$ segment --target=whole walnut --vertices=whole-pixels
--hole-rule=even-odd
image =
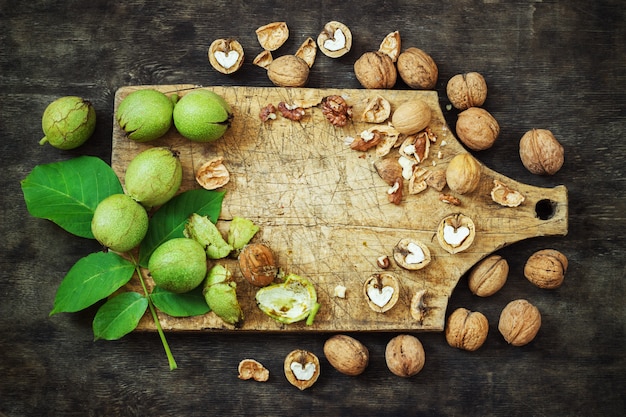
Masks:
[[[448,317],[445,333],[446,340],[450,346],[469,351],[474,351],[481,347],[487,338],[489,327],[488,319],[481,312],[473,312],[464,308],[458,308]]]
[[[500,255],[494,254],[484,259],[471,270],[468,277],[468,284],[469,288],[472,293],[481,297],[485,297],[493,295],[503,287],[506,282],[509,271],[509,265],[506,259],[502,258]]]
[[[545,249],[536,252],[530,256],[525,265],[524,270],[524,275],[528,280],[539,288],[550,289],[558,288],[562,285],[568,265],[567,257],[559,251],[551,249]]]
[[[393,61],[388,55],[379,51],[374,52],[365,52],[354,64],[354,70],[356,77],[363,87],[367,89],[389,89],[394,87],[397,79],[397,71]]]
[[[555,137],[551,131],[544,129],[532,129],[524,134],[520,140],[519,149],[519,153],[523,164],[531,173],[541,175],[553,175],[561,168],[564,162],[564,150],[562,146]]]
[[[460,140],[469,148],[476,151],[488,149],[493,145],[499,134],[500,130],[499,124],[496,120],[487,110],[477,107],[471,107],[458,114],[458,119],[456,125],[456,133]]]
[[[454,156],[450,161],[446,169],[446,181],[450,189],[455,192],[461,194],[469,193],[475,190],[480,184],[481,172],[481,167],[479,162],[470,154],[466,152]]]
[[[465,110],[471,107],[479,107],[483,105],[487,96],[487,86],[485,80],[481,74],[477,72],[469,72],[462,74],[458,74],[454,76],[448,81],[446,89],[448,98],[453,106],[460,110]]]
[[[324,354],[331,365],[341,373],[351,376],[361,375],[369,364],[369,351],[361,342],[347,335],[338,334],[333,336],[326,341],[323,348]]]
[[[414,47],[409,47],[398,56],[397,63],[398,72],[403,81],[410,87],[416,89],[431,89],[435,87],[438,77],[438,68],[432,57],[421,49]]]
[[[267,73],[269,78],[276,86],[283,87],[302,87],[307,84],[310,69],[306,61],[294,55],[284,55],[272,60],[270,64],[267,67]]]
[[[531,342],[537,334],[541,326],[541,315],[538,308],[525,299],[517,299],[507,304],[501,313],[499,320],[498,329],[506,341],[513,346],[522,346]]]
[[[425,362],[425,354],[422,343],[414,336],[406,334],[402,334],[395,337],[388,342],[385,352],[385,357],[386,363],[390,371],[394,374],[401,377],[410,377],[415,375],[421,371]]]

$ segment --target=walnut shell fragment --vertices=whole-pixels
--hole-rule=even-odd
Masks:
[[[399,31],[394,31],[385,36],[379,47],[379,51],[384,53],[390,57],[395,64],[401,51],[401,39]]]
[[[217,157],[206,162],[199,167],[196,172],[195,177],[199,185],[208,190],[213,190],[222,187],[228,183],[230,178],[229,172],[223,163],[223,157]]]
[[[271,63],[273,61],[273,57],[270,51],[264,50],[255,57],[253,61],[253,64],[262,68],[267,69],[267,68]]]
[[[391,106],[388,100],[378,94],[377,96],[373,98],[368,100],[364,110],[362,114],[361,118],[363,122],[372,123],[381,123],[388,119],[391,114]]]
[[[525,201],[525,197],[519,192],[510,188],[506,185],[497,179],[493,181],[494,185],[491,191],[491,197],[493,201],[503,206],[508,207],[516,207],[520,205]]]
[[[257,39],[264,50],[273,51],[282,46],[289,36],[289,30],[286,22],[272,22],[256,29]]]
[[[427,246],[421,242],[414,239],[404,238],[397,243],[393,250],[394,260],[402,267],[408,270],[418,270],[427,266],[431,260],[431,253]]]
[[[336,21],[329,21],[324,27],[318,36],[317,41],[318,46],[323,54],[331,58],[337,58],[344,55],[350,51],[352,44],[352,34],[348,27],[343,23]]]
[[[363,289],[365,297],[370,308],[374,311],[379,313],[383,313],[391,309],[397,302],[399,298],[399,290],[400,288],[398,279],[393,275],[389,273],[373,274],[365,283]]]
[[[269,378],[269,370],[266,368],[259,362],[253,359],[243,359],[238,366],[238,378],[242,380],[247,380],[252,379],[259,382],[266,382]]]
[[[309,388],[316,382],[320,374],[320,365],[318,357],[309,351],[298,349],[289,353],[284,360],[284,372],[287,379],[290,383],[299,389],[302,390]]]
[[[213,41],[208,50],[208,58],[210,63],[214,69],[223,74],[231,74],[240,69],[244,61],[244,50],[240,43],[234,39],[218,39]]]
[[[315,61],[316,56],[317,52],[317,47],[314,40],[309,37],[302,43],[294,55],[305,61],[309,67],[312,67]]]

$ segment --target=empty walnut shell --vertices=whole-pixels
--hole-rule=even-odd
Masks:
[[[391,309],[397,302],[399,298],[400,287],[398,279],[393,275],[389,273],[373,274],[365,283],[363,289],[364,295],[370,308],[376,312],[383,313]]]
[[[391,114],[391,106],[388,100],[379,95],[368,101],[364,110],[361,117],[363,122],[372,123],[381,123],[388,119]]]
[[[289,36],[289,30],[286,22],[273,22],[260,27],[255,31],[259,42],[263,49],[269,51],[273,51],[282,46]]]
[[[341,373],[351,376],[357,376],[364,372],[369,363],[369,352],[366,346],[359,341],[349,336],[340,334],[331,337],[325,343],[323,349],[325,355],[330,364]]]
[[[302,43],[298,49],[295,54],[296,57],[300,58],[305,61],[310,69],[313,65],[317,54],[317,47],[314,40],[309,37]]]
[[[336,21],[329,21],[324,27],[318,36],[317,41],[317,45],[324,55],[333,58],[341,57],[350,51],[352,44],[352,34],[348,27],[343,23]]]
[[[528,280],[539,288],[550,289],[558,288],[562,285],[568,265],[567,257],[559,251],[551,249],[545,249],[536,252],[530,256],[525,265],[524,270],[524,275]]]
[[[438,69],[436,64],[432,57],[421,49],[414,47],[408,48],[399,55],[397,61],[397,69],[398,73],[404,82],[410,87],[414,89],[431,89],[435,87],[438,77]]]
[[[398,57],[401,52],[401,39],[399,31],[394,31],[385,36],[379,47],[379,51],[384,53],[390,57],[394,63],[396,62]]]
[[[445,333],[445,337],[448,344],[452,347],[470,351],[474,351],[480,348],[484,343],[488,335],[489,325],[487,318],[481,312],[473,312],[464,308],[458,308],[448,317]]]
[[[259,382],[266,382],[269,378],[269,370],[266,368],[259,362],[253,359],[243,359],[238,366],[238,378],[243,380],[247,380],[252,379]]]
[[[437,232],[437,238],[440,245],[443,249],[452,254],[455,254],[463,251],[469,248],[473,242],[476,234],[474,222],[468,217],[460,213],[458,213],[445,217],[440,223]]]
[[[470,72],[462,74],[458,74],[452,77],[448,82],[446,88],[447,95],[450,102],[454,107],[460,110],[465,110],[471,107],[479,107],[483,105],[487,96],[487,86],[485,80],[481,74],[477,72]]]
[[[509,271],[509,265],[506,259],[502,258],[500,255],[494,254],[484,259],[475,266],[470,272],[468,278],[468,282],[469,288],[472,293],[481,297],[485,297],[493,295],[503,287],[507,280]]]
[[[496,179],[493,180],[494,186],[491,191],[490,195],[491,195],[493,201],[503,206],[508,207],[516,207],[520,205],[525,201],[525,197],[519,192],[508,187],[507,185]]]
[[[314,354],[305,350],[298,349],[289,353],[284,360],[284,372],[287,379],[290,383],[299,389],[302,390],[309,388],[316,382],[320,374],[320,365],[318,357]]]
[[[208,50],[208,59],[213,68],[219,72],[225,74],[230,74],[240,69],[244,61],[244,50],[240,43],[234,39],[218,39],[213,41]]]
[[[456,125],[456,133],[460,140],[470,149],[478,151],[490,148],[494,143],[498,136],[500,131],[499,125],[495,118],[485,109],[477,107],[471,107],[457,115],[459,116]]]
[[[531,342],[536,336],[541,326],[541,315],[538,308],[525,299],[519,299],[509,302],[502,311],[499,320],[498,329],[506,341],[513,346],[522,346]]]
[[[196,170],[195,177],[199,185],[208,190],[213,190],[222,187],[228,183],[230,178],[229,172],[223,163],[223,157],[218,157],[208,161],[203,164]]]
[[[356,78],[365,89],[389,89],[394,87],[397,79],[397,71],[393,61],[389,56],[381,52],[378,51],[374,52],[365,52],[354,64],[354,70]]]
[[[431,256],[430,251],[426,245],[419,241],[410,238],[406,238],[399,241],[393,249],[393,253],[394,259],[398,265],[408,270],[418,270],[423,268],[429,264],[431,260]]]
[[[519,149],[519,153],[523,164],[531,173],[541,175],[553,175],[561,168],[564,162],[564,149],[555,137],[551,131],[544,129],[532,129],[524,134],[520,140]]]

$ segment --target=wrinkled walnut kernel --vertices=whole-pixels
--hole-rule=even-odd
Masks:
[[[286,103],[281,101],[278,105],[278,110],[282,116],[290,120],[294,121],[298,121],[302,119],[305,115],[305,110],[300,107],[287,105]]]
[[[333,125],[339,127],[345,126],[352,118],[352,106],[348,105],[345,99],[338,95],[333,95],[322,98],[321,105],[322,112],[326,119]]]

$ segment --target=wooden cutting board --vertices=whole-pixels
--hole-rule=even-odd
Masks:
[[[141,151],[154,146],[167,146],[179,151],[185,177],[180,191],[199,187],[194,178],[195,170],[208,159],[222,155],[232,178],[224,188],[226,193],[217,227],[226,232],[233,215],[248,218],[261,227],[254,240],[267,242],[276,254],[281,270],[305,276],[315,284],[321,306],[313,325],[278,323],[258,310],[254,298],[256,289],[244,281],[235,260],[222,260],[233,271],[245,319],[238,331],[443,331],[448,299],[461,276],[480,260],[498,249],[524,239],[540,236],[567,234],[568,203],[566,187],[540,188],[520,183],[483,166],[480,187],[470,195],[458,196],[462,205],[456,206],[440,202],[438,191],[430,188],[416,195],[405,195],[400,206],[389,203],[387,197],[388,186],[376,173],[373,164],[378,157],[376,151],[358,152],[346,145],[346,137],[355,137],[373,125],[362,122],[360,116],[368,99],[381,95],[391,103],[393,109],[406,100],[419,98],[429,103],[433,116],[430,127],[437,139],[430,147],[430,156],[420,164],[429,169],[445,169],[452,156],[466,151],[447,126],[435,91],[300,89],[249,87],[206,87],[224,97],[232,107],[234,117],[232,126],[220,140],[207,144],[192,142],[180,136],[174,129],[158,140],[142,144],[128,140],[114,120],[112,166],[123,183],[126,166]],[[385,254],[392,258],[392,249],[403,238],[417,239],[427,245],[432,255],[432,262],[422,270],[408,271],[393,263],[388,271],[400,280],[399,302],[384,314],[369,309],[362,287],[369,276],[382,272],[376,259]],[[333,127],[324,117],[319,106],[307,107],[304,119],[294,122],[281,117],[265,123],[259,119],[259,110],[269,103],[314,104],[331,94],[342,95],[354,110],[354,120],[343,128]],[[440,248],[435,232],[443,217],[459,212],[473,219],[477,236],[469,250],[452,255]],[[161,324],[166,331],[205,331],[234,328],[225,324],[212,313],[193,318],[173,318],[160,313]],[[524,204],[514,208],[504,207],[492,201],[490,194],[495,178],[525,195]],[[167,94],[183,95],[197,87],[192,85],[162,85],[158,86],[129,86],[118,89],[115,99],[115,110],[126,95],[138,89],[155,88]],[[423,321],[413,319],[409,310],[411,298],[419,290],[425,290],[426,315]],[[139,325],[138,330],[154,330],[152,319],[146,316]],[[347,288],[345,299],[334,296],[337,285]],[[134,278],[129,287],[138,285]]]

